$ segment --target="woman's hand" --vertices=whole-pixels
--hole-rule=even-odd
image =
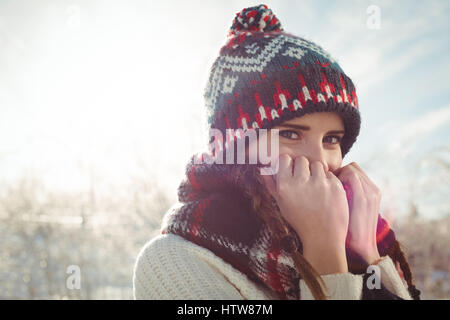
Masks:
[[[363,258],[367,262],[371,264],[380,258],[377,246],[376,235],[378,216],[380,208],[381,196],[381,192],[356,163],[353,162],[348,165],[341,168],[337,174],[339,180],[343,183],[346,190],[349,204],[349,221],[348,232],[346,242],[347,246],[353,250]]]
[[[322,163],[318,161],[309,163],[306,157],[300,156],[294,160],[288,155],[281,155],[279,159],[279,172],[275,175],[262,175],[266,186],[277,202],[282,215],[298,234],[302,242],[303,248],[303,254],[308,261],[320,274],[343,273],[348,271],[345,249],[345,243],[349,219],[349,210],[345,192],[342,184],[334,174],[330,172],[325,173]]]

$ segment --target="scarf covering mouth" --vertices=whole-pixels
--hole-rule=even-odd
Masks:
[[[174,234],[182,237],[189,241],[207,249],[243,273],[252,281],[274,292],[279,299],[296,300],[300,298],[299,282],[300,278],[291,255],[295,247],[290,243],[276,240],[265,221],[252,209],[250,198],[246,193],[243,187],[231,173],[232,166],[253,166],[249,164],[217,164],[199,163],[198,159],[203,159],[204,154],[192,156],[186,167],[186,176],[178,188],[178,195],[179,205],[166,213],[160,230],[160,234]],[[395,234],[384,219],[379,214],[377,230],[377,243],[380,256],[384,256],[395,241]],[[364,273],[368,265],[362,258],[347,248],[347,256],[349,271],[355,274],[360,274]],[[301,253],[301,242],[295,232],[291,230],[297,242]],[[249,178],[247,183],[256,183]]]

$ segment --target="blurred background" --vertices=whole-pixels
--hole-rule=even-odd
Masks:
[[[108,0],[10,1],[0,0],[0,299],[131,299],[133,267],[141,247],[158,233],[162,216],[177,199],[177,189],[191,154],[206,150],[208,133],[202,95],[210,66],[222,45],[235,14],[243,8],[262,3],[253,1],[192,1]],[[425,299],[450,299],[450,129],[450,54],[450,1],[264,1],[274,11],[286,31],[316,42],[334,57],[356,85],[362,117],[361,134],[342,165],[356,161],[383,192],[382,214],[392,225],[407,254],[417,286]]]

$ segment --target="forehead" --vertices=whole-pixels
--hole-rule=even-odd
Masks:
[[[341,117],[337,113],[331,112],[314,112],[316,113],[307,114],[301,117],[297,117],[284,122],[280,125],[287,124],[292,124],[309,126],[315,128],[324,128],[329,129],[329,127],[334,127],[331,129],[344,129],[344,124]]]

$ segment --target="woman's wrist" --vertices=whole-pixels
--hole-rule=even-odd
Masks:
[[[370,265],[376,265],[381,259],[380,255],[379,254],[378,250],[375,252],[371,253],[364,256],[363,257],[366,262]]]
[[[379,260],[381,258],[378,249],[377,245],[375,241],[369,244],[368,241],[361,240],[353,243],[349,242],[347,245],[355,252],[365,261],[370,265],[376,264],[375,262]],[[359,244],[357,245],[353,244],[355,243]]]
[[[339,273],[348,273],[348,267],[346,255],[345,250],[345,246],[339,247],[328,247],[304,246],[303,249],[303,256],[320,275],[334,274]]]

